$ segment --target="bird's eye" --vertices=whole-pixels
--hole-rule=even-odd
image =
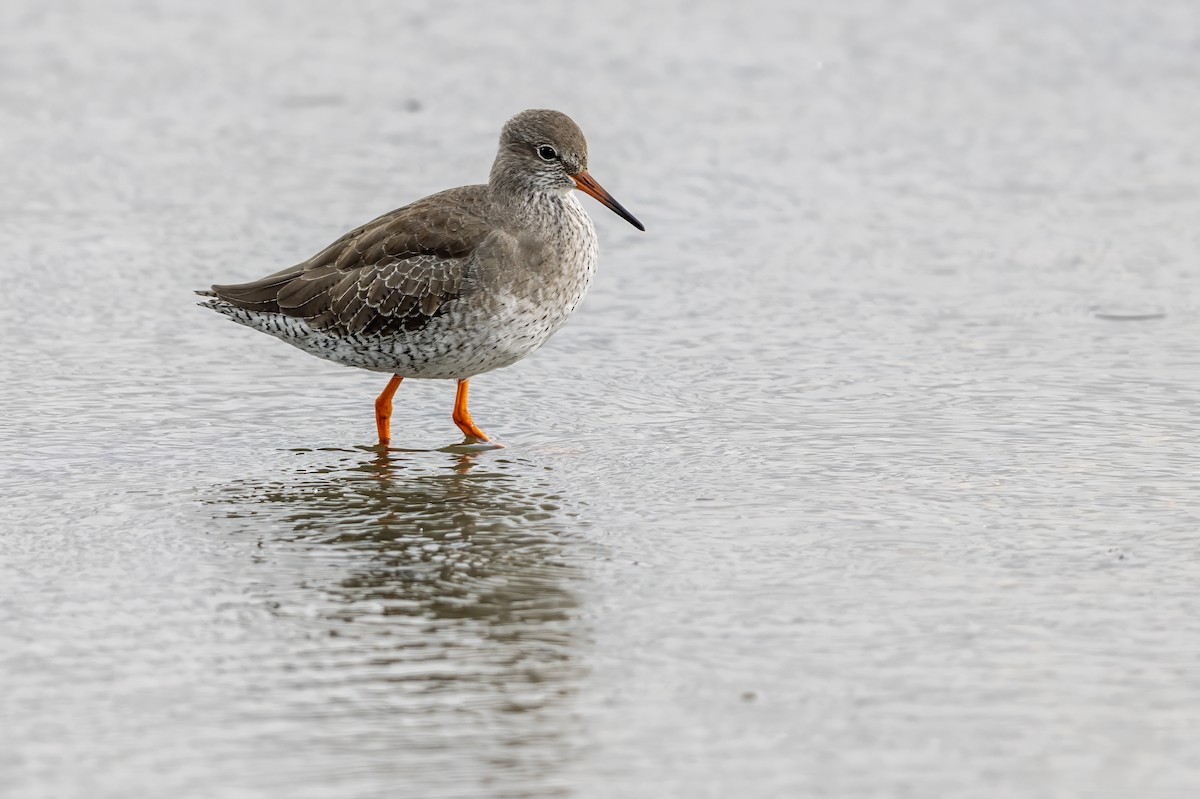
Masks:
[[[544,161],[553,161],[558,157],[558,153],[552,146],[543,144],[537,147],[537,153]]]

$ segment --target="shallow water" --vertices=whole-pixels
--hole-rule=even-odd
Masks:
[[[913,796],[1192,796],[1200,787],[1200,609],[1197,501],[1200,136],[1200,13],[1194,4],[863,2],[833,8],[799,4],[606,4],[602,7],[372,3],[347,11],[316,3],[7,3],[0,10],[0,340],[4,340],[0,464],[0,791],[16,797]],[[329,365],[193,306],[192,288],[261,275],[308,256],[354,224],[440,188],[484,179],[502,120],[537,105],[570,112],[589,134],[592,173],[648,226],[643,235],[588,200],[603,243],[598,281],[574,320],[533,358],[472,382],[472,414],[505,450],[455,452],[450,384],[407,381],[397,396],[393,450],[371,447],[380,377]]]

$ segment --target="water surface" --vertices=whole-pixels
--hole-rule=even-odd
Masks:
[[[3,347],[0,496],[0,789],[19,797],[1193,796],[1200,787],[1200,564],[1196,555],[1200,248],[1200,48],[1195,4],[865,2],[842,4],[607,4],[601,7],[368,3],[351,11],[313,3],[10,3],[0,10],[0,337]],[[507,449],[455,452],[451,385],[407,381],[396,396],[393,450],[375,448],[371,403],[385,380],[319,361],[194,306],[193,288],[261,275],[306,257],[352,226],[423,194],[485,178],[501,122],[519,109],[546,106],[570,112],[589,134],[592,173],[648,226],[644,235],[593,203],[603,254],[592,293],[567,328],[527,362],[472,381],[473,417]]]

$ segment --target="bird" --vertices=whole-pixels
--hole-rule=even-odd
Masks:
[[[519,112],[504,124],[487,183],[448,189],[403,206],[350,231],[304,261],[251,282],[212,285],[200,303],[238,323],[273,336],[315,356],[344,365],[392,375],[375,401],[376,430],[381,447],[390,444],[393,396],[404,379],[456,380],[457,388],[452,418],[467,444],[486,444],[492,441],[473,421],[468,409],[468,382],[475,376],[516,363],[544,344],[571,316],[587,292],[597,264],[597,231],[574,191],[589,195],[641,231],[646,228],[588,173],[588,146],[580,128],[567,114],[546,108]]]

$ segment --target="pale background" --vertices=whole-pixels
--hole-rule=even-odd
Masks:
[[[0,23],[0,794],[15,797],[1171,797],[1200,796],[1200,484],[1195,476],[1200,378],[1200,6],[1193,2],[631,2],[579,3],[55,2],[4,0]],[[352,226],[437,189],[485,179],[501,123],[527,106],[567,111],[590,136],[592,173],[648,227],[643,235],[586,198],[603,246],[594,290],[567,328],[525,363],[472,381],[472,412],[508,449],[472,457],[450,454],[452,384],[407,382],[397,394],[393,453],[374,451],[371,404],[384,378],[324,363],[194,306],[191,289],[260,276],[306,257]]]

